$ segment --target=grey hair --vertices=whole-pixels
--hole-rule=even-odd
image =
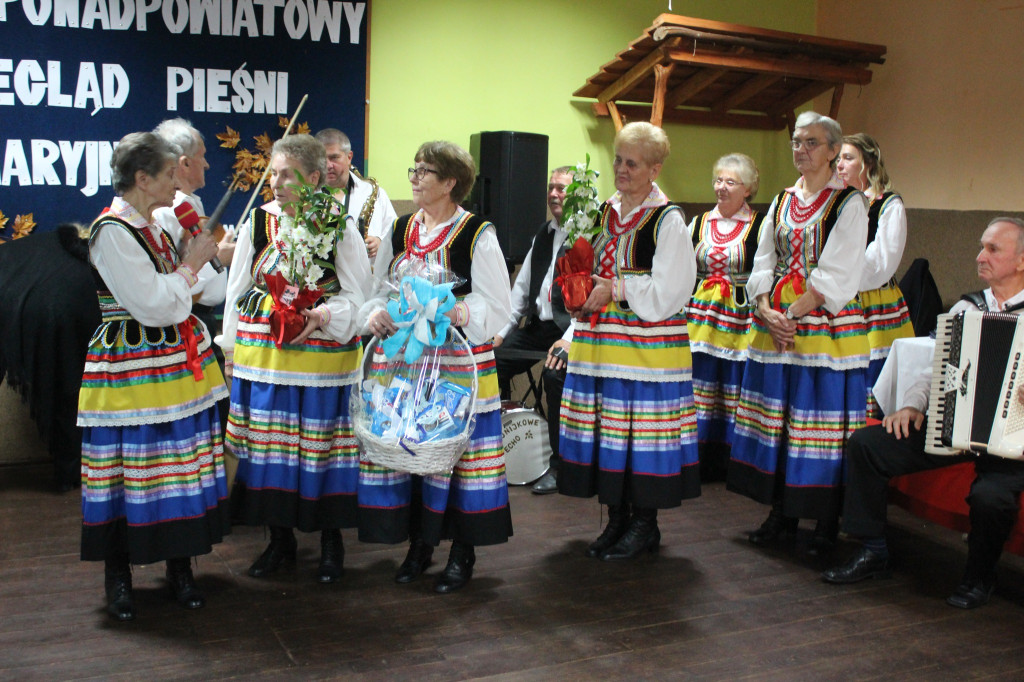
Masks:
[[[1005,222],[1013,224],[1018,228],[1017,243],[1017,253],[1024,253],[1024,219],[1014,217],[1002,216],[992,218],[986,227],[986,229],[999,222]]]
[[[565,166],[560,166],[554,169],[550,172],[550,176],[557,174],[572,175],[576,167],[567,165]]]
[[[199,142],[204,139],[201,133],[187,120],[179,117],[177,118],[164,120],[154,128],[153,132],[180,151],[179,155],[190,157],[194,156],[199,150]]]
[[[295,161],[300,165],[305,181],[309,183],[312,172],[319,171],[319,179],[316,185],[320,188],[326,179],[327,167],[327,160],[325,147],[319,140],[307,134],[292,134],[275,142],[271,151],[271,157],[278,154],[283,155]]]
[[[800,114],[797,118],[795,124],[795,128],[805,128],[814,125],[820,125],[825,130],[829,146],[833,148],[840,147],[842,143],[843,135],[841,127],[839,123],[830,117],[822,115],[812,111],[808,111]]]
[[[141,170],[151,177],[155,177],[161,173],[169,162],[177,162],[179,149],[158,135],[150,132],[135,132],[124,136],[118,143],[112,154],[110,163],[112,174],[111,182],[113,190],[120,196],[136,185],[136,173]]]
[[[342,151],[351,151],[352,147],[349,137],[343,132],[335,128],[326,128],[316,133],[315,138],[322,143],[325,147],[334,144],[339,146]]]
[[[732,153],[723,156],[716,161],[713,170],[713,180],[721,170],[734,170],[750,194],[750,199],[754,198],[759,188],[759,171],[753,159],[746,154],[738,153]]]

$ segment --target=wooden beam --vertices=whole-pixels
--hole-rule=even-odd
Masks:
[[[690,51],[677,49],[668,51],[666,55],[672,62],[694,67],[716,67],[762,74],[772,74],[780,77],[805,79],[815,81],[838,82],[865,85],[871,82],[871,72],[865,68],[839,66],[808,62],[794,62],[782,59],[719,54],[695,53]]]
[[[607,107],[614,124],[616,132],[617,134],[623,127],[624,123],[617,106],[615,102],[607,102]]]
[[[829,112],[829,116],[834,119],[838,119],[838,114],[844,89],[844,84],[837,84],[834,89]]]
[[[746,37],[753,37],[776,42],[806,44],[841,50],[869,57],[874,61],[879,60],[886,54],[887,48],[883,45],[855,42],[804,34],[793,33],[684,16],[664,13],[655,18],[652,28],[675,25],[695,29]]]
[[[770,116],[783,115],[816,97],[835,85],[834,84],[818,82],[813,82],[796,91],[778,103],[767,112]]]
[[[779,76],[763,74],[749,79],[741,86],[731,93],[724,99],[714,105],[711,110],[716,113],[724,113],[732,109],[741,108],[740,105],[748,100],[752,97],[780,80]]]
[[[649,74],[653,67],[666,59],[666,50],[674,48],[679,44],[680,39],[676,38],[668,41],[663,45],[653,50],[645,57],[612,83],[603,89],[597,96],[598,101],[605,102],[611,101],[630,89]]]
[[[690,98],[694,96],[728,73],[726,69],[705,69],[696,73],[666,95],[665,102],[666,110],[672,110],[686,102]]]
[[[655,78],[655,85],[650,122],[654,125],[660,127],[665,109],[665,99],[668,82],[675,64],[664,65],[659,64],[654,66]]]
[[[677,109],[664,111],[662,122],[719,127],[776,131],[785,129],[786,121],[783,116],[771,117],[758,114],[735,113],[727,114],[716,114],[707,110],[689,109]],[[650,120],[652,107],[644,105],[620,105],[616,105],[616,113],[625,120]],[[611,115],[610,109],[595,102],[592,108],[596,116],[602,117]]]
[[[789,133],[789,137],[792,138],[795,132],[795,124],[796,118],[794,110],[789,110],[785,112],[786,129],[787,128]]]

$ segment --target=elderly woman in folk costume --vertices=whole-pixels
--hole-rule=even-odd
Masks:
[[[598,495],[599,502],[609,506],[608,526],[588,547],[585,554],[607,561],[629,560],[660,547],[657,510],[680,506],[682,500],[700,495],[700,488],[690,356],[684,308],[695,283],[696,264],[682,209],[671,204],[655,181],[670,150],[669,140],[663,130],[646,122],[626,124],[615,138],[615,194],[600,208],[600,231],[594,243],[594,286],[575,323],[562,402],[560,452],[564,463],[558,479],[559,493],[579,497]]]
[[[733,435],[735,414],[746,358],[752,311],[746,289],[764,215],[753,211],[747,202],[755,196],[759,186],[759,173],[754,161],[744,154],[735,153],[721,157],[714,165],[712,186],[718,200],[715,208],[695,218],[689,228],[697,259],[698,285],[688,307],[688,328],[693,359],[693,383],[697,417],[697,434],[702,476],[706,480],[724,480],[727,469]]]
[[[904,297],[894,277],[902,258],[907,236],[907,215],[902,199],[893,189],[878,144],[873,138],[863,133],[843,137],[843,144],[837,167],[838,176],[847,184],[863,192],[869,200],[867,249],[858,297],[865,314],[870,355],[866,381],[868,389],[868,415],[881,416],[871,390],[879,375],[894,341],[899,338],[914,337],[914,331]]]
[[[467,151],[450,142],[438,141],[421,144],[408,175],[417,212],[396,219],[390,239],[380,243],[374,270],[394,277],[408,263],[418,260],[447,269],[466,281],[453,290],[459,302],[447,313],[453,324],[461,329],[473,349],[478,371],[478,388],[475,425],[468,444],[451,474],[419,476],[363,462],[360,478],[360,540],[389,543],[410,540],[409,552],[394,577],[399,584],[415,581],[430,564],[433,551],[443,538],[453,540],[447,564],[434,583],[435,593],[449,593],[466,585],[472,576],[476,558],[474,546],[504,543],[513,534],[504,464],[497,378],[491,340],[510,316],[510,286],[507,269],[493,225],[458,206],[472,188],[476,165]],[[368,332],[382,338],[397,331],[382,295],[372,300],[367,308]]]
[[[357,525],[358,450],[348,409],[351,386],[358,382],[362,354],[359,339],[359,313],[371,283],[369,260],[353,216],[346,216],[336,235],[316,286],[323,295],[313,307],[302,310],[306,325],[291,338],[275,338],[272,317],[276,304],[268,290],[268,282],[289,269],[281,228],[296,216],[297,184],[302,180],[320,188],[326,175],[326,154],[322,143],[303,133],[278,140],[272,148],[270,185],[276,199],[254,211],[241,229],[229,281],[222,342],[233,374],[227,439],[240,461],[235,487],[243,486],[240,515],[246,524],[270,526],[271,542],[247,571],[251,577],[263,577],[296,560],[297,544],[293,529],[320,533],[321,551],[317,580],[322,583],[336,582],[342,574],[344,553],[340,529]]]
[[[757,305],[738,408],[727,487],[772,507],[768,518],[748,539],[758,546],[794,537],[799,518],[817,519],[811,552],[825,551],[835,543],[844,467],[843,450],[850,434],[865,423],[865,374],[869,358],[864,316],[857,298],[863,266],[867,224],[867,200],[858,190],[846,187],[834,171],[843,138],[839,123],[812,111],[798,116],[792,141],[794,165],[802,175],[795,184],[776,196],[765,218],[747,292]]]
[[[123,621],[136,617],[130,564],[167,563],[167,577],[176,600],[183,608],[198,609],[206,603],[191,574],[190,557],[207,553],[229,532],[221,430],[215,402],[227,395],[223,377],[214,358],[208,331],[192,313],[192,288],[199,282],[196,274],[217,252],[217,244],[205,233],[192,239],[184,254],[179,254],[169,236],[153,223],[153,210],[171,205],[175,195],[174,171],[178,154],[172,146],[153,133],[130,133],[120,141],[111,158],[112,184],[118,196],[90,228],[90,252],[103,320],[89,344],[79,400],[78,424],[83,428],[82,465],[82,560],[105,561],[105,584],[110,616]]]

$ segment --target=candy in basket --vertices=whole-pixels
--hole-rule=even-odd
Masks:
[[[477,389],[477,370],[471,347],[462,335],[451,326],[445,313],[454,306],[453,283],[435,285],[423,277],[406,276],[401,279],[398,299],[389,302],[389,312],[400,330],[384,341],[374,340],[366,349],[360,386],[352,395],[352,416],[363,459],[382,466],[421,475],[450,473],[465,449],[475,422],[474,411]]]

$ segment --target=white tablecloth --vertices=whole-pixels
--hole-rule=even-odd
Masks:
[[[935,340],[928,337],[896,339],[892,347],[890,353],[872,390],[883,414],[888,415],[898,410],[905,405],[904,396],[916,377],[926,368],[931,368],[933,361]]]

